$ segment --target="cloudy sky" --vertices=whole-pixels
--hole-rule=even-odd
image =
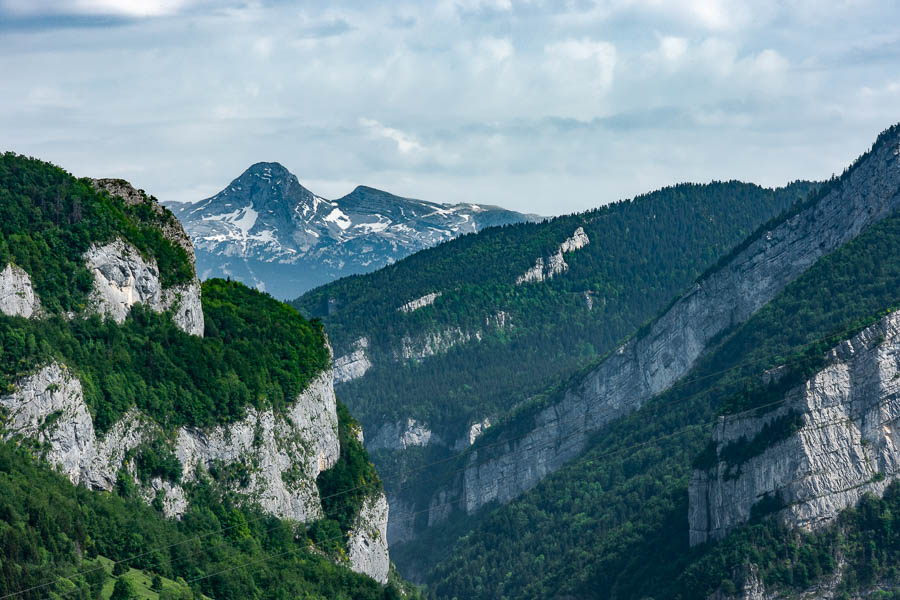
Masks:
[[[438,0],[433,2],[162,0],[0,0],[0,148],[51,160],[80,176],[121,176],[165,200],[197,200],[215,193],[255,161],[280,161],[320,196],[339,197],[360,183],[431,201],[493,203],[545,215],[580,210],[677,182],[736,178],[775,186],[797,178],[827,178],[868,148],[878,132],[900,119],[900,4],[892,0],[739,0]]]

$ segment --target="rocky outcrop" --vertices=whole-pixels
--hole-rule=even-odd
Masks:
[[[388,503],[391,508],[390,515],[387,526],[387,539],[390,547],[391,546],[415,539],[415,517],[417,513],[415,505],[411,502],[406,501],[400,493],[389,493],[388,498]]]
[[[457,441],[454,445],[454,450],[459,451],[464,449],[474,444],[477,439],[491,426],[491,422],[489,418],[482,419],[482,421],[471,424],[467,432],[467,435]]]
[[[182,330],[194,335],[203,336],[204,325],[200,293],[200,281],[195,275],[192,281],[166,289],[160,285],[159,272],[155,260],[146,261],[137,249],[122,240],[118,239],[105,245],[94,244],[84,255],[88,269],[94,273],[93,307],[121,324],[134,304],[141,303],[158,312],[172,309],[174,321]],[[165,238],[185,251],[192,267],[195,263],[195,252],[190,239],[179,222],[171,212],[141,190],[137,190],[127,181],[119,179],[92,179],[94,187],[122,200],[127,206],[148,204],[156,214],[149,225],[157,227]]]
[[[193,481],[200,466],[204,471],[236,465],[246,474],[244,480],[227,483],[236,491],[259,503],[264,510],[277,516],[306,522],[322,515],[315,480],[319,473],[335,464],[339,456],[336,405],[330,371],[313,380],[284,414],[250,409],[247,416],[239,422],[210,429],[180,428],[175,434],[174,451],[183,466],[181,482]],[[103,436],[97,435],[78,379],[62,365],[52,364],[21,381],[16,392],[0,398],[5,415],[3,426],[5,438],[26,438],[38,442],[45,459],[59,468],[73,483],[108,491],[114,488],[130,451],[164,434],[158,425],[135,409],[128,412]],[[153,480],[140,493],[149,501],[164,489],[164,507],[168,516],[179,516],[187,508],[183,489],[176,483]]]
[[[385,494],[382,492],[364,499],[363,505],[357,517],[353,528],[348,534],[348,556],[352,570],[369,576],[383,584],[387,583],[390,564],[388,549],[387,532],[389,508]]]
[[[20,437],[31,439],[39,443],[46,460],[53,464],[75,484],[83,484],[95,489],[112,490],[117,480],[117,474],[128,451],[138,446],[145,438],[148,427],[153,427],[135,410],[130,411],[119,420],[102,439],[97,437],[90,413],[84,399],[80,381],[65,367],[54,363],[23,379],[14,393],[0,398],[5,415],[3,426],[5,438]]]
[[[247,417],[239,422],[204,431],[196,428],[181,428],[178,432],[175,452],[183,467],[183,477],[190,479],[199,465],[208,471],[218,464],[241,464],[249,469],[247,480],[233,484],[235,490],[257,502],[265,511],[280,517],[306,522],[322,516],[315,479],[320,472],[332,467],[338,460],[340,449],[337,431],[336,402],[330,373],[324,373],[310,383],[284,415],[276,414],[272,410],[260,411],[249,409]]]
[[[363,377],[368,370],[373,366],[367,354],[367,350],[369,345],[369,341],[367,337],[362,337],[354,342],[352,352],[335,359],[333,364],[334,378],[336,383],[345,383]]]
[[[857,590],[854,594],[847,595],[847,591],[840,585],[844,578],[844,572],[845,562],[839,560],[834,573],[823,577],[816,583],[803,591],[787,590],[781,591],[774,587],[767,588],[759,573],[758,567],[751,563],[738,568],[731,581],[736,582],[744,581],[739,588],[732,593],[720,589],[708,596],[706,600],[862,600],[866,598],[878,598],[877,593],[889,591],[895,588],[890,581],[882,585],[869,585]]]
[[[900,312],[895,312],[829,352],[827,366],[803,384],[789,391],[777,409],[760,415],[752,412],[721,418],[712,433],[718,459],[713,467],[694,471],[689,492],[690,542],[696,544],[719,538],[746,521],[767,502],[789,525],[812,530],[833,520],[842,509],[855,505],[864,493],[881,494],[887,485],[900,475]],[[741,448],[764,445],[768,439],[772,443],[754,455],[741,455]],[[772,430],[785,431],[785,419],[791,419],[790,435],[772,438]],[[728,457],[738,456],[742,460],[724,459],[722,452],[728,447]]]
[[[496,329],[502,331],[513,328],[511,315],[505,311],[499,311],[491,315],[488,315],[485,319],[485,325]]]
[[[564,254],[580,249],[589,244],[589,238],[582,227],[578,227],[571,237],[562,242],[555,252],[549,256],[546,262],[540,256],[536,261],[534,266],[517,278],[516,284],[520,285],[524,283],[541,282],[549,279],[568,270],[568,265],[564,259]]]
[[[413,300],[399,307],[398,311],[406,313],[409,313],[434,303],[436,299],[442,295],[442,292],[433,292]]]
[[[395,358],[405,360],[419,360],[442,353],[457,345],[469,342],[473,340],[481,341],[483,337],[482,331],[466,331],[459,327],[455,327],[439,331],[431,331],[415,338],[404,336],[401,340],[401,347],[395,354]]]
[[[857,236],[861,231],[900,208],[900,169],[894,152],[899,138],[897,130],[890,132],[892,139],[880,141],[839,184],[812,204],[749,243],[714,272],[701,280],[635,339],[621,347],[575,385],[561,393],[557,401],[533,414],[526,431],[504,443],[495,441],[489,451],[473,447],[459,487],[440,491],[460,498],[460,505],[469,513],[494,500],[505,503],[537,484],[540,480],[580,453],[590,435],[610,422],[639,408],[646,400],[663,391],[688,372],[712,338],[724,330],[747,319],[820,258]]]
[[[196,263],[195,252],[191,240],[178,220],[172,213],[143,191],[135,188],[126,180],[106,178],[102,179],[93,179],[92,183],[95,189],[108,192],[111,196],[121,198],[124,203],[129,206],[134,206],[146,203],[151,206],[158,219],[152,224],[159,228],[165,238],[184,249],[192,265]]]
[[[19,267],[9,263],[0,273],[0,312],[9,316],[18,316],[29,318],[36,314],[40,308],[40,303],[35,293],[28,273]]]
[[[380,427],[370,439],[366,448],[371,451],[382,449],[400,450],[412,446],[424,446],[434,443],[440,443],[440,439],[426,426],[411,418],[404,421],[393,423],[387,423]]]
[[[158,267],[154,259],[146,260],[136,248],[120,239],[104,245],[93,244],[83,257],[94,278],[93,288],[90,299],[93,310],[106,315],[119,323],[124,321],[133,305],[140,303],[158,312],[173,310],[173,318],[176,324],[187,333],[202,336],[204,327],[199,281],[195,278],[191,282],[170,288],[163,288]]]

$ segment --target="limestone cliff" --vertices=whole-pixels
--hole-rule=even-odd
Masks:
[[[409,417],[405,421],[385,424],[376,430],[375,434],[370,436],[366,446],[368,450],[389,449],[393,450],[404,449],[411,446],[424,446],[434,443],[439,443],[440,439],[425,425]]]
[[[388,516],[389,509],[386,495],[382,492],[366,499],[358,515],[353,529],[349,532],[348,541],[348,554],[351,566],[354,571],[366,574],[383,584],[387,582],[390,565],[387,536]]]
[[[568,270],[570,266],[565,262],[564,254],[578,250],[589,244],[590,240],[582,227],[578,227],[573,233],[573,235],[562,242],[554,253],[548,256],[546,262],[542,256],[537,259],[534,266],[529,269],[515,280],[517,285],[534,282],[540,282],[550,279]]]
[[[195,273],[192,281],[169,288],[163,288],[160,281],[160,274],[155,259],[145,260],[137,249],[119,238],[107,244],[94,244],[84,255],[86,265],[94,276],[94,287],[91,298],[93,309],[107,315],[121,323],[132,306],[137,303],[143,304],[158,312],[172,310],[175,323],[183,330],[194,335],[202,336],[204,329],[203,313],[200,298],[200,282]],[[152,225],[158,228],[166,239],[185,250],[193,270],[195,254],[189,237],[173,214],[141,190],[137,190],[126,181],[118,179],[93,179],[94,188],[118,198],[128,206],[146,204],[150,206],[155,216]]]
[[[196,263],[195,251],[190,239],[178,219],[154,198],[148,195],[142,190],[138,190],[125,180],[119,179],[106,179],[92,179],[93,186],[98,190],[106,191],[112,196],[120,198],[126,205],[133,206],[146,203],[150,205],[158,219],[155,224],[160,230],[165,238],[184,249],[192,265]]]
[[[373,366],[367,354],[369,343],[368,338],[362,337],[354,342],[352,351],[334,360],[334,377],[336,383],[344,383],[362,377]]]
[[[61,364],[53,363],[22,379],[13,393],[0,397],[1,437],[33,443],[37,453],[74,482],[96,490],[113,491],[123,471],[135,478],[140,496],[148,503],[160,497],[165,516],[179,518],[188,508],[188,487],[201,473],[239,471],[240,477],[224,478],[223,485],[255,502],[267,513],[306,523],[323,517],[316,479],[321,472],[334,466],[340,454],[336,405],[331,372],[327,370],[309,384],[284,413],[249,409],[246,417],[238,422],[206,429],[182,427],[168,436],[158,424],[135,408],[129,411],[103,435],[97,434],[77,376]],[[382,491],[366,499],[347,538],[348,566],[385,584],[390,563],[387,540],[388,504]],[[182,468],[178,482],[154,477],[147,481],[137,481],[134,455],[146,442],[168,437]]]
[[[33,289],[31,280],[28,274],[21,268],[8,263],[0,273],[0,312],[10,316],[18,316],[29,318],[35,315],[40,310],[40,303]]]
[[[900,135],[896,128],[887,133],[843,178],[810,204],[741,247],[727,261],[701,280],[634,339],[618,349],[573,386],[560,392],[552,402],[521,421],[524,431],[494,440],[490,449],[481,449],[477,443],[468,454],[468,466],[452,486],[438,491],[434,497],[454,498],[469,513],[492,501],[508,502],[579,454],[592,432],[640,407],[646,400],[663,391],[687,373],[715,335],[744,321],[820,258],[855,237],[867,227],[893,213],[900,205],[900,158],[895,153]]]
[[[202,336],[204,325],[200,295],[200,284],[198,279],[182,285],[164,289],[160,281],[160,274],[155,259],[145,260],[137,249],[119,238],[105,245],[92,245],[83,257],[88,268],[93,274],[94,282],[90,300],[92,309],[111,318],[119,323],[123,322],[134,305],[140,303],[158,312],[173,310],[173,318],[176,324],[187,333]]]
[[[689,523],[691,544],[695,544],[722,537],[733,528],[747,521],[754,507],[777,497],[779,516],[792,526],[813,529],[829,522],[842,510],[854,505],[866,493],[881,494],[889,483],[900,475],[900,338],[900,312],[894,312],[829,352],[827,366],[803,384],[789,391],[776,409],[762,414],[751,412],[721,418],[712,433],[718,457],[731,444],[731,452],[760,438],[788,419],[794,424],[788,429],[777,427],[791,434],[777,438],[759,454],[743,456],[741,462],[718,460],[711,469],[695,470],[690,487]]]
[[[250,409],[242,421],[205,430],[183,427],[174,434],[174,453],[182,464],[181,485],[195,480],[197,473],[234,464],[246,469],[249,475],[243,483],[233,482],[233,489],[257,502],[263,509],[277,516],[305,522],[322,516],[315,480],[319,473],[335,464],[340,451],[337,433],[336,403],[330,373],[324,373],[309,384],[284,414]],[[102,436],[97,434],[78,378],[64,366],[54,363],[23,379],[14,393],[0,398],[0,405],[5,409],[4,438],[30,438],[40,443],[42,457],[56,466],[75,484],[83,484],[98,490],[113,490],[130,453],[143,443],[165,435],[158,425],[135,408],[128,412]],[[167,486],[166,511],[168,516],[180,516],[186,508],[182,485]],[[161,482],[145,482],[160,489]]]

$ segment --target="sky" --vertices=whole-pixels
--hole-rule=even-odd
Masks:
[[[255,161],[280,161],[316,194],[335,199],[361,184],[436,202],[476,202],[545,215],[583,210],[680,182],[738,179],[775,187],[797,179],[821,179],[839,173],[900,116],[900,2],[859,0],[548,0],[320,1],[316,2],[204,0],[0,0],[0,148],[52,161],[79,176],[124,178],[165,201],[196,201],[215,194]]]

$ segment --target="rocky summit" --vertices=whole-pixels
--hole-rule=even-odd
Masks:
[[[197,203],[168,205],[184,225],[196,248],[198,272],[202,278],[225,276],[237,279],[283,298],[293,298],[314,287],[346,275],[373,271],[417,251],[487,227],[538,219],[532,216],[489,205],[463,203],[448,205],[401,197],[369,187],[361,186],[335,201],[322,198],[301,185],[297,177],[279,163],[256,163],[217,194]]]

